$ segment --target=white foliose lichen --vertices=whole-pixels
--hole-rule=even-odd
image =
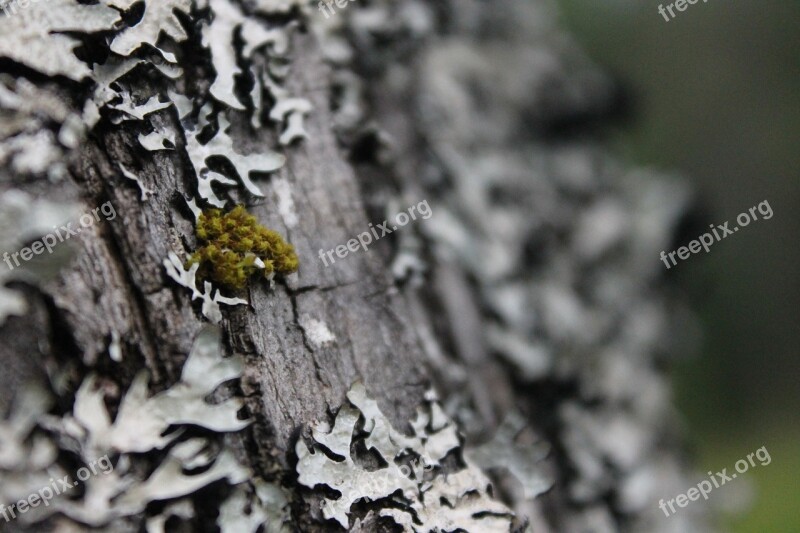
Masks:
[[[284,86],[289,70],[288,48],[299,18],[308,12],[302,1],[265,1],[254,5],[225,0],[104,0],[91,5],[75,0],[56,0],[24,6],[1,0],[0,5],[14,15],[0,18],[0,58],[10,59],[48,76],[64,76],[77,81],[89,79],[95,84],[83,93],[84,101],[76,90],[63,98],[54,97],[57,79],[43,91],[41,82],[29,82],[24,79],[0,78],[0,175],[46,175],[52,179],[66,175],[67,157],[77,152],[81,140],[105,115],[113,126],[133,121],[143,122],[174,104],[181,120],[185,143],[168,127],[168,119],[148,124],[136,136],[141,147],[150,152],[185,149],[195,174],[199,207],[224,207],[229,201],[219,191],[241,184],[251,196],[265,196],[254,180],[257,174],[273,173],[285,164],[285,156],[264,147],[245,149],[233,138],[227,111],[249,113],[251,126],[262,130],[261,117],[266,116],[280,128],[279,144],[287,145],[307,136],[302,123],[312,107],[307,100],[292,96]],[[192,273],[182,270],[170,257],[168,271],[179,283],[193,284],[193,298],[203,298],[203,313],[215,323],[221,320],[219,304],[242,304],[243,300],[225,298],[206,284],[201,292],[194,284]],[[186,58],[182,57],[186,47],[206,56],[214,70],[212,85],[204,90],[184,78]],[[145,69],[162,76],[168,95],[135,96],[133,69]],[[102,63],[96,63],[75,52],[82,38],[108,31],[108,53]],[[146,185],[139,170],[120,165],[121,178],[136,182],[143,202],[154,192]],[[267,20],[273,13],[285,18],[281,23]],[[23,306],[16,300],[8,304],[17,311]],[[105,46],[99,36],[92,45]],[[286,194],[281,196],[281,207],[286,207]]]
[[[236,144],[229,134],[230,125],[225,117],[219,116],[219,130],[213,138],[204,144],[199,141],[197,137],[198,132],[194,130],[186,130],[186,148],[197,176],[201,197],[215,207],[222,207],[226,202],[218,198],[211,187],[211,182],[215,181],[225,185],[235,185],[234,177],[239,179],[246,189],[255,196],[264,197],[263,191],[251,180],[251,173],[268,173],[276,171],[285,164],[285,156],[268,150],[245,155],[241,154],[235,147]],[[225,176],[214,171],[209,168],[209,161],[215,158],[224,159],[230,162],[235,170],[235,176]]]
[[[286,145],[307,136],[303,124],[304,117],[311,111],[311,104],[307,99],[294,97],[277,81],[283,78],[286,72],[283,67],[288,53],[291,26],[270,28],[256,18],[245,15],[239,5],[229,0],[210,0],[211,22],[203,28],[203,44],[209,48],[216,73],[216,77],[209,91],[218,100],[232,109],[245,110],[249,104],[236,90],[236,79],[243,73],[238,64],[240,59],[246,64],[255,82],[250,94],[254,110],[253,125],[260,128],[260,116],[265,111],[262,93],[266,91],[274,103],[269,111],[271,121],[282,125],[281,144]],[[280,5],[271,6],[264,3],[256,7],[258,11],[265,13],[283,13],[291,6],[284,2]],[[263,50],[268,66],[254,62],[254,53]],[[236,40],[241,40],[241,48],[237,47]]]
[[[256,12],[263,14],[285,14],[295,9],[305,12],[311,3],[307,0],[255,0],[255,6]]]
[[[121,164],[118,165],[124,177],[136,183],[140,191],[140,199],[145,202],[155,191],[147,186],[143,183],[141,178]]]
[[[41,89],[26,79],[15,79],[5,75],[0,75],[0,177],[5,167],[14,174],[30,176],[43,176],[55,181],[63,177],[66,173],[65,157],[68,152],[78,146],[85,132],[80,115],[74,111],[66,101],[49,91]]]
[[[219,432],[238,431],[247,426],[247,422],[238,420],[236,414],[242,407],[241,400],[233,399],[217,404],[210,404],[206,400],[220,385],[241,376],[243,365],[240,358],[221,358],[218,333],[214,328],[208,328],[199,335],[183,368],[181,380],[169,389],[153,397],[148,397],[148,379],[146,371],[139,373],[121,402],[117,416],[112,423],[95,376],[91,375],[84,381],[77,393],[72,417],[65,419],[65,434],[78,442],[83,453],[97,454],[109,450],[120,453],[141,453],[155,449],[162,449],[180,435],[176,433],[164,435],[169,426],[191,424]]]
[[[13,254],[27,242],[52,232],[54,227],[78,216],[81,204],[67,201],[58,202],[36,198],[20,190],[10,189],[0,194],[0,252],[8,254],[0,265],[0,324],[3,324],[9,315],[23,315],[28,309],[26,301],[19,292],[5,287],[6,283],[12,280],[38,281],[46,277],[68,262],[71,257],[71,249],[63,243],[49,259],[47,266],[30,263],[14,264],[19,261]]]
[[[73,34],[79,33],[88,34],[110,30],[120,19],[120,12],[102,4],[93,5],[83,4],[75,0],[49,0],[29,3],[26,8],[13,1],[0,1],[0,9],[6,9],[10,14],[0,18],[0,57],[6,57],[49,76],[61,75],[78,81],[90,75],[89,67],[74,55],[73,49],[81,43]]]
[[[527,425],[523,417],[517,413],[511,413],[498,428],[491,440],[479,446],[466,448],[465,456],[468,461],[486,471],[500,470],[515,477],[521,485],[523,490],[522,498],[529,500],[533,499],[550,489],[553,485],[553,480],[543,471],[542,463],[549,454],[550,446],[542,441],[528,442],[518,442],[518,438]]]
[[[179,500],[166,506],[160,514],[150,518],[146,521],[145,528],[147,533],[167,533],[166,525],[168,520],[173,517],[184,520],[188,520],[195,516],[196,512],[192,501],[188,499]]]
[[[139,134],[138,139],[141,146],[147,150],[151,151],[174,150],[175,146],[175,134],[168,130],[157,130],[147,134]]]
[[[142,121],[150,114],[167,108],[174,104],[171,102],[160,102],[156,96],[152,96],[145,102],[141,104],[137,104],[133,99],[132,95],[127,91],[122,91],[121,95],[121,102],[108,106],[109,109],[119,112],[119,115],[111,119],[112,123],[118,124],[128,120],[137,120]]]
[[[187,14],[193,5],[193,0],[148,0],[144,5],[144,12],[138,23],[131,27],[125,29],[115,37],[111,45],[111,50],[122,56],[129,56],[143,45],[147,44],[160,50],[165,59],[174,61],[174,56],[168,52],[158,49],[159,36],[163,33],[177,42],[185,40],[188,36],[176,14],[176,10]],[[105,0],[106,4],[126,11],[134,5],[137,0]]]
[[[163,263],[169,277],[184,287],[189,288],[192,292],[192,300],[199,298],[202,300],[202,312],[212,323],[217,324],[222,321],[222,316],[219,304],[232,305],[247,305],[248,301],[238,298],[228,298],[221,295],[218,290],[215,290],[210,282],[206,281],[203,282],[203,292],[197,288],[197,283],[196,274],[199,267],[197,263],[186,269],[178,257],[174,252],[170,252],[167,259],[165,259]]]
[[[248,491],[242,486],[237,487],[231,496],[222,504],[217,522],[221,533],[257,533],[262,526],[264,533],[289,533],[294,530],[289,526],[291,518],[289,512],[289,502],[283,490],[279,486],[256,479],[252,484],[252,490]]]
[[[101,465],[100,471],[93,467],[93,475],[81,480],[82,490],[69,495],[63,494],[19,517],[23,523],[38,523],[57,513],[68,517],[74,525],[80,524],[94,528],[111,527],[120,519],[141,515],[152,502],[168,502],[161,515],[142,517],[149,532],[163,531],[167,519],[172,516],[189,521],[195,516],[190,496],[201,489],[222,480],[235,487],[234,495],[246,494],[244,483],[252,478],[252,473],[237,461],[231,449],[209,437],[184,438],[190,427],[199,427],[219,433],[237,432],[250,423],[237,417],[243,402],[236,398],[210,404],[208,399],[221,385],[242,376],[242,362],[239,357],[223,358],[218,329],[208,326],[198,336],[183,368],[180,381],[154,397],[148,394],[146,373],[139,374],[123,397],[113,423],[104,399],[106,390],[95,376],[88,377],[77,392],[71,414],[61,417],[46,414],[52,404],[48,394],[35,387],[24,388],[11,417],[0,423],[0,498],[4,501],[17,501],[53,483],[52,478],[58,475],[59,479],[71,471],[58,465],[58,449],[68,452],[84,465]],[[252,483],[257,502],[252,504],[249,520],[257,527],[263,524],[279,525],[286,521],[286,500],[279,488],[256,479]],[[240,502],[237,496],[224,505],[220,523],[234,523],[231,506]],[[163,459],[147,452],[166,449]]]
[[[20,389],[7,420],[0,419],[0,502],[16,502],[50,483],[50,478],[60,472],[54,465],[58,452],[55,444],[43,435],[34,433],[39,418],[48,411],[53,402],[49,394],[39,386],[27,386]]]
[[[91,77],[95,84],[92,94],[83,104],[82,119],[87,129],[93,128],[101,119],[101,109],[109,109],[116,111],[109,105],[114,99],[123,98],[126,92],[120,88],[119,80],[143,62],[139,59],[129,58],[118,58],[111,55],[104,64],[93,64]],[[112,115],[111,121],[116,124],[122,121],[118,112]]]
[[[349,401],[339,409],[333,428],[328,431],[322,426],[312,429],[313,444],[310,448],[301,440],[296,444],[298,481],[309,488],[324,486],[342,494],[339,498],[324,497],[322,508],[323,517],[335,520],[346,529],[349,525],[352,506],[359,501],[385,501],[386,507],[380,513],[411,532],[463,531],[509,532],[513,513],[509,508],[492,497],[490,480],[474,465],[466,461],[456,473],[443,465],[445,457],[459,455],[461,444],[456,428],[430,396],[425,408],[418,410],[417,418],[410,423],[413,435],[409,437],[395,430],[375,402],[367,397],[365,387],[357,382],[347,395]],[[356,442],[363,445],[383,466],[366,468],[361,457],[354,457],[352,451]]]
[[[245,110],[245,104],[235,95],[236,83],[235,78],[242,73],[237,63],[237,56],[239,52],[244,60],[250,61],[255,50],[262,47],[269,47],[275,54],[284,55],[288,49],[287,34],[281,29],[268,29],[255,19],[244,15],[239,5],[229,0],[209,0],[212,16],[212,21],[203,28],[203,44],[209,48],[216,73],[216,78],[210,89],[211,94],[219,101],[234,109]],[[244,45],[238,50],[233,41],[238,30]]]
[[[381,510],[381,516],[390,517],[407,531],[418,533],[426,533],[460,531],[479,531],[487,533],[509,533],[511,525],[511,511],[502,503],[491,498],[489,491],[490,484],[487,478],[476,469],[467,469],[450,475],[437,477],[429,484],[419,498],[411,501],[409,510],[390,508]]]
[[[272,79],[267,71],[261,70],[257,78],[260,82],[262,89],[266,90],[275,103],[269,112],[269,119],[284,126],[279,139],[280,144],[286,146],[298,140],[308,137],[304,122],[305,117],[312,111],[312,105],[307,99],[294,97],[284,88]],[[260,118],[262,110],[260,104],[255,115]],[[259,88],[257,83],[254,93]],[[259,104],[264,100],[259,97]]]

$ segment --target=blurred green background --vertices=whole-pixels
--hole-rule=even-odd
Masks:
[[[698,205],[682,244],[702,233],[709,224],[732,220],[741,212],[767,199],[775,214],[771,220],[761,220],[714,246],[708,254],[696,255],[666,273],[685,293],[702,326],[703,338],[699,353],[680,362],[675,370],[675,397],[687,423],[687,433],[697,457],[698,481],[706,470],[720,471],[764,445],[769,450],[773,463],[749,470],[746,477],[756,490],[751,508],[745,513],[721,515],[721,525],[733,532],[800,532],[800,335],[798,275],[800,230],[800,0],[710,0],[691,5],[668,23],[658,12],[659,0],[557,0],[564,26],[570,29],[592,59],[612,73],[633,96],[633,120],[613,130],[610,137],[617,151],[631,162],[681,174],[698,192]]]

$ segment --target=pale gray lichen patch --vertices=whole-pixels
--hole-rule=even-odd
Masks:
[[[279,138],[281,145],[287,146],[294,142],[308,137],[304,124],[304,119],[313,109],[311,104],[307,99],[294,97],[287,90],[271,79],[268,73],[262,72],[259,78],[263,86],[269,93],[275,103],[269,113],[269,118],[274,122],[283,125],[283,130]]]
[[[295,8],[306,12],[308,7],[312,3],[308,0],[255,0],[255,8],[258,13],[269,15],[276,14],[284,14],[289,12]]]
[[[383,457],[389,465],[380,471],[372,472],[360,467],[350,455],[350,446],[360,413],[357,409],[346,405],[340,409],[333,428],[329,434],[318,430],[313,431],[314,441],[339,457],[343,457],[344,461],[329,458],[321,448],[314,451],[301,441],[297,445],[296,450],[298,457],[298,482],[313,489],[318,485],[324,485],[342,494],[338,499],[325,498],[323,505],[323,515],[329,519],[334,519],[347,529],[349,523],[348,515],[351,507],[356,501],[365,498],[371,501],[387,498],[398,490],[412,497],[417,485],[415,481],[405,476],[394,462],[395,457],[404,449],[398,447],[393,450],[385,450]]]
[[[288,229],[295,228],[299,223],[299,217],[292,194],[293,187],[285,177],[278,177],[272,179],[272,188],[277,198],[278,210],[284,223]]]
[[[336,340],[336,336],[333,334],[325,323],[315,318],[305,315],[301,315],[299,319],[299,324],[302,329],[307,342],[311,344],[315,348],[319,348],[333,344]]]
[[[312,109],[309,101],[303,98],[292,97],[279,82],[286,74],[284,67],[289,47],[289,36],[293,26],[269,28],[255,18],[246,16],[240,7],[229,0],[209,0],[213,20],[203,28],[203,42],[210,50],[212,62],[216,71],[216,77],[210,89],[212,96],[232,109],[245,110],[249,103],[237,94],[236,80],[242,73],[238,59],[243,60],[255,82],[250,94],[254,106],[253,125],[257,128],[261,126],[260,117],[265,110],[263,106],[265,101],[261,94],[266,90],[274,103],[269,110],[270,120],[283,126],[279,141],[284,146],[307,136],[303,123],[305,117]],[[254,54],[263,49],[268,67],[254,61]],[[242,41],[240,49],[235,44],[237,33]]]
[[[197,193],[201,199],[215,207],[224,207],[228,201],[219,197],[214,189],[213,185],[236,186],[237,181],[209,169],[207,159],[215,155],[212,148],[199,142],[197,136],[209,124],[210,116],[213,110],[211,104],[207,103],[200,109],[197,124],[193,124],[190,117],[194,109],[194,104],[191,99],[174,91],[169,91],[169,96],[178,112],[178,117],[183,125],[186,138],[186,150],[194,168],[197,181]],[[196,222],[200,210],[193,198],[195,216]]]
[[[8,8],[17,11],[13,15],[0,17],[0,57],[6,57],[50,76],[61,75],[79,81],[90,74],[89,68],[73,54],[73,50],[81,42],[68,33],[78,33],[89,34],[111,29],[120,19],[118,11],[104,5],[87,5],[74,0],[47,0],[49,1],[32,2],[26,7],[21,7],[15,2],[7,2]]]
[[[120,163],[119,167],[124,177],[136,183],[140,191],[140,199],[145,202],[155,191],[152,189],[147,187],[142,181],[142,179],[135,174]]]
[[[65,169],[60,165],[62,154],[57,147],[58,143],[51,131],[41,130],[34,133],[26,133],[17,135],[3,143],[0,147],[0,162],[11,161],[11,170],[20,175],[42,175],[48,173],[59,179],[63,175]],[[52,169],[58,172],[47,172]]]
[[[138,139],[141,146],[149,151],[175,150],[175,136],[173,132],[168,130],[157,130],[147,134],[139,134]]]
[[[0,253],[14,254],[29,240],[35,239],[52,232],[54,227],[79,216],[80,204],[68,201],[53,202],[43,198],[36,198],[20,190],[11,189],[0,194]],[[4,322],[9,315],[20,315],[25,313],[28,307],[24,298],[16,291],[5,287],[6,282],[16,279],[31,281],[38,281],[46,278],[69,261],[72,255],[68,245],[60,242],[61,245],[49,260],[45,268],[37,268],[37,265],[22,263],[16,267],[13,255],[9,255],[8,262],[0,263],[0,325]]]
[[[210,0],[209,4],[212,12],[212,21],[203,28],[203,44],[209,48],[217,74],[210,91],[215,98],[234,109],[245,110],[245,103],[240,101],[235,94],[235,77],[242,72],[237,64],[237,50],[233,43],[237,30],[244,42],[240,53],[246,61],[250,61],[254,51],[262,47],[268,47],[275,53],[282,55],[286,53],[288,45],[286,32],[282,28],[268,29],[254,18],[245,16],[238,5],[228,0]]]
[[[13,79],[3,74],[0,78],[0,176],[4,166],[16,175],[37,177],[45,176],[54,181],[61,179],[66,173],[66,155],[79,144],[85,133],[86,129],[79,114],[72,109],[65,98],[60,98],[58,93],[40,88],[24,78]]]
[[[178,257],[174,252],[170,252],[167,259],[163,263],[169,277],[179,284],[192,290],[192,301],[198,298],[202,299],[202,314],[216,325],[223,320],[219,304],[232,305],[246,305],[248,301],[238,298],[230,298],[222,296],[218,290],[213,289],[212,284],[204,280],[202,292],[198,289],[196,275],[199,265],[197,263],[186,269]]]
[[[56,456],[56,449],[49,440],[42,438],[31,438],[33,431],[37,424],[39,417],[48,411],[54,401],[45,390],[35,385],[21,387],[8,418],[0,420],[0,470],[5,472],[14,471],[34,471],[44,469],[52,464]],[[2,483],[0,489],[6,484]]]
[[[445,472],[441,461],[461,447],[456,428],[434,401],[429,401],[410,424],[413,436],[405,436],[394,428],[372,399],[368,398],[364,386],[357,382],[347,395],[348,402],[340,408],[332,429],[325,431],[323,427],[312,428],[313,445],[309,447],[301,440],[296,444],[298,481],[311,489],[321,485],[339,492],[339,498],[323,498],[322,514],[326,518],[335,520],[343,527],[349,527],[351,507],[360,500],[375,501],[384,500],[386,507],[380,513],[411,531],[454,531],[461,527],[469,531],[509,531],[513,513],[501,503],[491,498],[489,479],[478,469],[468,463],[457,472]],[[386,466],[368,469],[352,452],[357,441],[362,443],[371,453],[377,454]]]
[[[75,125],[70,123],[75,120],[76,115],[65,100],[52,93],[39,88],[31,82],[23,78],[15,79],[7,75],[0,75],[0,107],[4,115],[8,115],[0,127],[0,135],[6,137],[22,131],[32,131],[30,120],[36,119],[35,126],[40,127],[47,123],[55,125],[61,130]],[[71,137],[71,133],[65,130],[59,132],[59,139],[67,141]],[[65,142],[70,147],[74,147],[76,142]]]
[[[0,418],[0,502],[15,502],[26,498],[43,487],[48,486],[52,477],[65,475],[55,463],[58,455],[58,450],[54,443],[44,435],[36,431],[39,418],[49,410],[53,403],[53,398],[41,387],[36,384],[30,384],[19,389],[7,419]],[[33,510],[38,513],[42,511]]]
[[[252,490],[248,491],[242,486],[237,487],[230,497],[222,503],[217,523],[221,533],[257,533],[262,526],[264,533],[289,533],[293,530],[290,525],[289,501],[283,489],[276,485],[259,480],[255,480],[252,484]]]
[[[100,456],[105,451],[124,453],[140,453],[165,447],[178,437],[178,432],[164,435],[171,426],[191,424],[219,432],[237,431],[247,426],[249,422],[238,420],[236,415],[242,406],[241,400],[233,399],[217,404],[210,404],[205,399],[221,385],[241,375],[243,362],[238,358],[221,358],[218,331],[209,327],[200,333],[184,366],[180,382],[160,394],[148,398],[148,378],[145,372],[139,373],[121,402],[118,413],[113,422],[104,403],[102,390],[98,387],[97,376],[88,376],[77,393],[72,417],[65,418],[60,428],[63,435],[78,443],[83,454]]]
[[[111,45],[111,50],[119,55],[128,56],[145,44],[148,44],[157,49],[158,39],[162,33],[177,42],[185,40],[189,37],[175,14],[176,10],[187,14],[193,5],[192,0],[147,0],[144,4],[144,12],[140,21],[135,25],[124,30],[115,37]],[[105,0],[107,4],[124,10],[129,9],[135,2],[135,0]],[[172,55],[167,52],[161,51],[165,59],[172,59]]]
[[[145,102],[141,104],[134,102],[132,95],[127,91],[121,92],[121,102],[108,106],[109,109],[119,112],[119,115],[111,119],[112,123],[118,124],[128,120],[137,120],[141,121],[145,119],[147,115],[167,108],[174,104],[171,102],[160,102],[156,96],[152,96]]]
[[[114,56],[110,56],[105,63],[93,65],[91,77],[96,84],[91,98],[85,102],[83,110],[83,119],[88,129],[94,127],[101,118],[100,110],[104,108],[117,97],[123,96],[127,91],[120,91],[118,82],[125,75],[144,61],[140,59],[128,58],[118,58]],[[111,117],[113,122],[115,117]]]
[[[167,533],[166,525],[169,520],[174,517],[179,519],[188,520],[195,516],[195,509],[191,500],[186,499],[179,500],[166,506],[160,514],[150,518],[146,521],[145,528],[147,533]]]
[[[199,196],[207,201],[212,206],[220,208],[225,206],[227,200],[221,199],[214,190],[213,185],[215,183],[220,185],[233,186],[237,185],[236,181],[216,172],[210,170],[197,177],[198,183],[198,192]]]
[[[491,440],[480,446],[467,448],[465,452],[465,458],[485,471],[500,469],[516,478],[523,487],[525,499],[533,499],[550,489],[553,485],[553,481],[543,470],[542,463],[550,451],[550,446],[542,441],[526,442],[518,442],[517,439],[526,427],[526,421],[517,413],[510,414],[497,430]]]
[[[239,357],[223,358],[218,330],[208,327],[199,334],[184,365],[180,381],[162,392],[152,396],[148,394],[146,373],[139,374],[123,397],[113,423],[105,401],[105,394],[97,376],[88,377],[78,391],[71,414],[61,417],[43,415],[49,404],[39,396],[33,397],[34,405],[27,405],[28,418],[11,417],[12,431],[6,432],[19,441],[37,425],[54,434],[61,449],[70,451],[86,465],[101,458],[116,458],[113,468],[88,478],[83,483],[83,497],[78,499],[55,498],[47,510],[25,515],[25,521],[36,522],[57,511],[76,522],[94,527],[105,526],[120,518],[141,515],[151,502],[183,498],[222,479],[235,486],[251,478],[251,473],[237,462],[229,448],[219,445],[209,438],[196,438],[178,441],[187,426],[199,426],[218,433],[239,431],[249,423],[236,416],[243,403],[237,398],[211,404],[208,399],[221,385],[242,376],[242,361]],[[145,466],[155,457],[144,453],[167,447],[165,458],[151,466]],[[0,490],[5,490],[8,480],[0,463]],[[34,453],[38,457],[52,457],[43,463],[52,463],[53,453]],[[8,447],[2,442],[1,451],[19,449],[20,443]],[[158,517],[147,522],[158,530]],[[50,476],[58,470],[48,466]],[[176,511],[176,515],[185,517],[187,513]]]
[[[143,511],[149,502],[166,500],[191,494],[217,481],[225,480],[232,485],[237,485],[249,479],[251,473],[239,464],[231,450],[225,448],[215,457],[203,449],[209,444],[200,438],[176,444],[170,451],[165,461],[143,482],[135,484],[120,497],[113,505],[123,508],[128,515],[137,514]],[[199,474],[191,475],[184,473],[190,469],[201,469]]]
[[[381,510],[381,516],[390,517],[406,531],[422,533],[466,531],[479,531],[483,533],[506,533],[510,531],[512,513],[505,505],[491,497],[489,480],[476,469],[466,469],[449,475],[436,477],[421,494],[420,498],[411,501],[409,510],[390,508]]]
[[[199,179],[209,179],[208,174],[217,174],[209,168],[208,160],[215,157],[227,159],[234,167],[236,171],[236,175],[248,191],[255,196],[263,197],[264,195],[260,188],[254,184],[251,178],[251,173],[268,173],[276,171],[285,164],[285,156],[269,150],[243,155],[235,148],[236,144],[229,134],[230,125],[225,117],[219,116],[220,125],[219,130],[213,138],[204,144],[199,141],[195,131],[186,131],[187,151]],[[216,203],[226,203],[215,196],[209,185],[203,188],[207,195],[206,200],[212,200]],[[224,184],[231,184],[232,177],[213,177],[214,181]]]

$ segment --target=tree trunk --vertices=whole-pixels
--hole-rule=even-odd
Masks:
[[[75,446],[68,420],[83,422],[74,398],[90,374],[99,376],[94,387],[115,420],[138,372],[148,370],[148,398],[175,388],[193,344],[215,312],[202,313],[202,301],[168,275],[165,261],[175,253],[180,269],[198,245],[191,205],[240,204],[295,246],[301,264],[298,273],[222,292],[247,304],[220,306],[223,356],[243,358],[242,376],[214,393],[214,402],[244,398],[240,417],[252,423],[240,431],[215,431],[202,424],[169,424],[188,435],[233,452],[249,479],[221,481],[147,500],[146,507],[126,512],[115,502],[107,520],[84,521],[67,506],[88,508],[89,489],[79,489],[54,513],[30,513],[0,525],[0,530],[64,529],[216,531],[217,526],[249,532],[222,519],[221,502],[243,485],[251,496],[260,479],[280,488],[289,503],[289,522],[265,530],[328,531],[343,527],[320,509],[335,487],[300,483],[298,448],[322,449],[310,429],[332,424],[354,383],[361,382],[394,427],[406,435],[431,386],[463,438],[455,462],[442,461],[441,473],[470,466],[470,452],[491,438],[508,415],[520,414],[534,440],[517,442],[522,457],[505,466],[532,463],[551,489],[534,495],[482,464],[495,482],[494,497],[515,512],[511,527],[536,531],[682,531],[704,527],[702,511],[688,509],[682,517],[659,518],[658,500],[686,489],[663,363],[679,348],[671,339],[680,310],[662,285],[658,260],[685,205],[686,193],[643,170],[627,170],[610,158],[593,132],[620,109],[619,91],[553,23],[553,15],[544,3],[458,1],[335,3],[323,10],[294,0],[188,2],[179,0],[137,3],[113,0],[92,7],[59,0],[45,37],[24,35],[47,24],[40,5],[16,8],[0,25],[1,84],[0,167],[8,253],[19,250],[54,230],[23,225],[12,208],[17,197],[35,217],[74,205],[66,221],[81,227],[80,216],[110,202],[116,215],[97,217],[67,242],[4,275],[8,309],[22,293],[27,309],[7,318],[0,331],[0,413],[37,382],[56,402],[20,440],[29,447],[37,435],[59,448],[53,466],[74,473],[88,458],[85,442]],[[111,460],[141,485],[167,459],[159,446],[141,452],[109,444]],[[352,506],[347,527],[355,531],[396,530],[403,525],[380,512],[392,506],[387,498]],[[237,156],[285,155],[285,164],[270,172]],[[26,466],[0,463],[0,481],[33,477]],[[56,273],[41,273],[51,265],[71,247],[73,257]],[[371,245],[337,254],[359,235],[370,235]],[[414,205],[419,215],[402,228],[392,221]],[[224,175],[238,183],[204,188],[206,178]],[[206,158],[198,150],[229,139],[234,142]],[[533,459],[536,440],[551,447],[546,459]],[[4,431],[10,435],[20,408],[11,410]],[[73,21],[63,6],[89,10]],[[91,70],[65,64],[64,52]],[[375,239],[385,218],[392,233]],[[6,490],[6,505],[24,497]],[[175,502],[189,502],[189,512],[180,512]]]

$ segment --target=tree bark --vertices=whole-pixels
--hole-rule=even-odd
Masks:
[[[553,23],[553,15],[540,3],[458,1],[348,4],[328,20],[318,10],[253,11],[255,3],[244,3],[247,16],[265,27],[293,27],[286,90],[311,102],[304,139],[280,148],[275,127],[252,128],[252,112],[226,110],[239,153],[281,150],[287,163],[271,175],[255,178],[265,197],[229,188],[230,197],[295,246],[301,262],[299,273],[270,283],[254,282],[236,295],[249,304],[221,308],[224,354],[244,356],[244,375],[219,396],[242,396],[251,426],[224,439],[254,476],[279,483],[291,494],[294,529],[330,531],[339,526],[321,518],[312,490],[297,485],[295,445],[319,422],[331,423],[353,382],[361,381],[396,428],[406,432],[429,387],[434,387],[469,445],[486,442],[509,412],[520,412],[532,430],[553,448],[544,465],[555,487],[535,500],[524,501],[498,483],[496,495],[518,511],[518,527],[541,531],[668,531],[673,525],[653,518],[658,499],[642,501],[636,491],[666,496],[684,489],[681,453],[662,367],[675,347],[670,341],[673,317],[680,313],[660,279],[657,253],[668,241],[686,200],[643,171],[628,171],[611,159],[595,135],[596,125],[611,121],[620,104],[618,90]],[[9,286],[24,292],[29,308],[23,316],[10,316],[0,330],[0,413],[30,380],[49,381],[59,400],[51,414],[69,414],[76,389],[91,371],[101,375],[112,411],[140,369],[149,371],[151,395],[175,385],[194,340],[207,321],[189,292],[166,276],[163,261],[173,251],[184,261],[196,246],[193,215],[185,202],[195,196],[197,181],[187,148],[187,131],[173,107],[147,116],[148,127],[175,135],[175,150],[149,152],[140,145],[141,123],[100,121],[69,156],[69,176],[56,184],[5,168],[4,190],[17,189],[55,201],[77,201],[88,211],[110,201],[117,215],[80,233],[75,259],[54,278],[40,282],[12,281]],[[319,256],[424,199],[434,213],[327,267]],[[192,54],[202,41],[195,24],[209,13],[196,9],[182,19],[190,39],[176,47],[186,83],[202,94],[213,81],[214,64]],[[16,79],[28,79],[61,98],[79,101],[86,88],[63,78],[47,78],[12,60],[1,68]],[[125,79],[138,102],[166,94],[167,82],[150,74]],[[185,522],[189,530],[212,530],[219,502],[194,494],[198,516]],[[154,194],[143,202],[136,184],[121,176],[120,165],[133,170]],[[361,513],[363,531],[390,527]],[[333,337],[322,343],[313,329],[321,323]],[[118,337],[122,360],[112,360],[108,351]],[[702,524],[702,513],[696,512],[682,524]],[[64,377],[57,387],[51,380],[57,367]],[[9,532],[29,526],[1,523]],[[410,269],[392,270],[407,258]]]

